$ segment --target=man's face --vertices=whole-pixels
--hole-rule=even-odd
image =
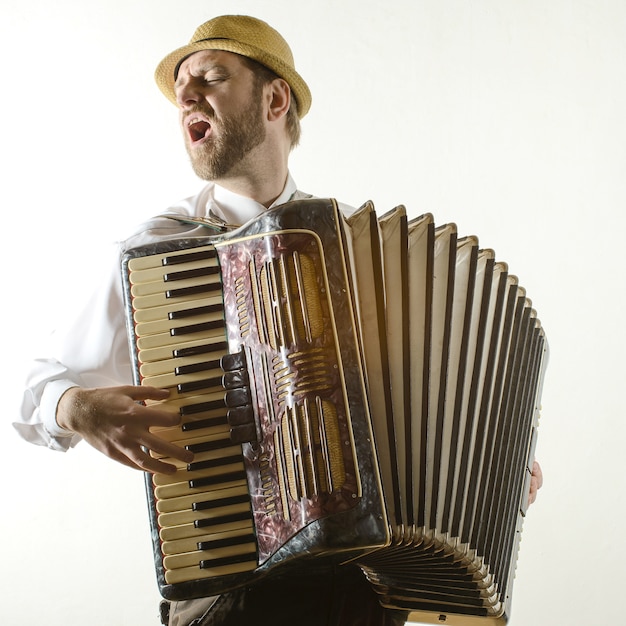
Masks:
[[[175,85],[175,91],[180,109],[180,120],[186,147],[196,174],[204,180],[219,180],[235,175],[245,166],[245,157],[265,140],[266,132],[263,119],[262,86],[258,84],[252,71],[244,64],[239,56],[227,52],[210,50],[195,53],[182,62]]]

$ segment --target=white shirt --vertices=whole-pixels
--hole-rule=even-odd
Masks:
[[[132,236],[116,248],[107,272],[79,314],[52,335],[44,357],[34,361],[28,375],[19,419],[13,424],[21,436],[30,442],[63,452],[80,441],[81,437],[59,427],[56,421],[56,409],[61,396],[71,387],[101,387],[133,384],[133,380],[125,320],[119,251],[152,241],[181,236],[207,235],[206,228],[196,227],[166,218],[156,217],[143,224]],[[210,182],[196,195],[172,207],[165,213],[186,217],[205,217],[212,215],[230,224],[243,224],[266,210],[264,206],[252,199],[240,196]],[[289,175],[285,188],[272,206],[311,196],[298,191],[293,180]]]

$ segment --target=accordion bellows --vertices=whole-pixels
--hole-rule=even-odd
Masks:
[[[545,335],[525,291],[491,250],[480,248],[476,237],[459,237],[453,224],[436,227],[430,214],[409,221],[402,206],[378,218],[370,202],[349,217],[342,216],[335,201],[312,199],[283,204],[236,230],[225,233],[183,237],[127,250],[123,260],[128,326],[136,383],[168,387],[173,391],[161,407],[181,414],[181,426],[160,431],[160,435],[194,451],[194,462],[170,476],[147,476],[146,481],[158,583],[165,598],[180,599],[217,594],[276,572],[295,571],[315,559],[359,565],[386,606],[412,611],[412,618],[435,623],[507,623],[517,554],[528,494],[547,347]]]

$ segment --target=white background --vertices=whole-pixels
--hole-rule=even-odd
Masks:
[[[313,108],[303,122],[303,142],[292,158],[292,172],[301,189],[356,205],[371,198],[382,212],[402,202],[413,216],[430,210],[438,223],[456,221],[462,234],[475,234],[517,273],[533,301],[549,337],[551,357],[545,388],[538,454],[545,472],[545,487],[526,521],[516,580],[511,626],[619,624],[626,550],[622,531],[624,511],[624,316],[626,305],[622,260],[626,194],[626,4],[620,0],[357,0],[301,2],[294,0],[73,0],[3,0],[0,6],[0,138],[3,263],[2,329],[3,441],[0,587],[3,596],[0,623],[13,625],[156,626],[157,600],[141,475],[112,463],[85,444],[64,455],[25,444],[9,426],[19,407],[26,355],[33,355],[66,306],[85,292],[99,250],[127,233],[138,222],[199,189],[181,146],[174,107],[159,94],[151,75],[160,57],[187,41],[198,23],[222,13],[249,13],[267,20],[286,36],[314,96]]]

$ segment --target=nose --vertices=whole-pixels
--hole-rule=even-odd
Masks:
[[[180,107],[184,108],[197,103],[202,97],[196,80],[191,77],[187,76],[178,78],[174,89],[177,102]]]

